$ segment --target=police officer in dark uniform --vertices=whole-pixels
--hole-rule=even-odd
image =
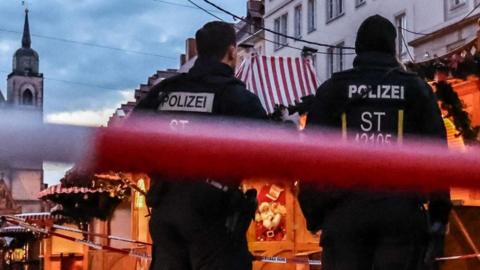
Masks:
[[[325,188],[303,187],[300,192],[299,199],[309,230],[314,232],[322,230],[321,238],[323,265],[324,270],[382,269],[395,270],[423,269],[434,266],[434,258],[440,255],[443,249],[442,240],[451,206],[448,191],[429,194],[410,193],[378,192],[357,189],[353,190],[337,190]],[[355,46],[357,55],[353,64],[353,69],[333,74],[332,78],[321,85],[316,94],[316,99],[308,115],[307,126],[319,125],[340,130],[343,137],[349,140],[364,144],[380,145],[401,144],[403,140],[413,136],[427,137],[437,139],[442,143],[446,143],[446,135],[441,115],[432,91],[428,84],[415,74],[405,71],[396,58],[396,30],[392,23],[378,14],[365,20],[359,28]],[[429,202],[428,212],[424,211],[423,204]]]
[[[152,176],[153,184],[147,195],[147,203],[152,209],[150,224],[150,231],[153,241],[153,255],[151,269],[160,270],[223,270],[230,269],[247,270],[252,268],[252,255],[249,253],[245,234],[256,209],[256,193],[250,190],[245,194],[239,190],[238,184],[224,184],[221,180],[203,179],[190,179],[195,181],[176,181],[160,175]],[[134,114],[149,113],[157,113],[172,118],[172,123],[187,125],[192,121],[199,121],[199,116],[217,120],[222,116],[240,118],[266,119],[266,114],[257,96],[248,91],[243,83],[234,77],[234,70],[236,63],[236,36],[232,25],[222,22],[209,22],[196,32],[198,58],[189,72],[163,81],[152,89],[134,110]]]

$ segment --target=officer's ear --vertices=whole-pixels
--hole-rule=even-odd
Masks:
[[[223,60],[224,63],[229,65],[230,67],[234,68],[236,67],[237,53],[237,47],[234,45],[230,45],[225,56]]]

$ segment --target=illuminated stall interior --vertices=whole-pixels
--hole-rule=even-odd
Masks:
[[[437,96],[444,119],[450,151],[478,151],[479,143],[480,109],[480,30],[476,37],[468,41],[460,47],[432,60],[420,63],[410,64],[410,68],[429,80]],[[480,190],[457,187],[452,187],[450,192],[453,205],[454,205],[450,219],[449,231],[447,232],[445,252],[446,255],[457,255],[478,253],[480,245]],[[480,261],[476,259],[462,260],[448,261],[442,265],[442,269],[449,270],[480,269]]]

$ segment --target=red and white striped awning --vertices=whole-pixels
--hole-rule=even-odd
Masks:
[[[301,97],[309,95],[314,95],[319,85],[319,81],[317,77],[313,66],[310,60],[305,58],[255,56],[254,56],[244,60],[237,72],[236,76],[246,84],[248,89],[258,96],[263,106],[268,113],[273,113],[275,104],[287,106],[295,105],[295,101],[301,102]]]
[[[49,195],[62,194],[76,194],[95,193],[99,193],[108,192],[100,188],[98,189],[93,189],[81,187],[70,187],[68,188],[64,187],[60,184],[52,186],[51,186],[46,189],[41,191],[37,197],[42,198]]]
[[[10,226],[6,227],[0,228],[0,236],[5,236],[5,234],[13,234],[23,233],[27,233],[31,232],[27,229],[23,227],[19,226]]]

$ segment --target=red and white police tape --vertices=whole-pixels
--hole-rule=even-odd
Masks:
[[[387,189],[428,191],[447,188],[451,186],[475,188],[480,188],[480,156],[477,150],[462,153],[450,152],[444,147],[423,141],[405,141],[402,146],[391,146],[385,139],[367,144],[349,143],[338,139],[338,134],[319,130],[311,130],[307,133],[299,133],[263,123],[240,121],[229,122],[223,121],[221,125],[212,122],[185,120],[180,115],[178,119],[152,118],[135,119],[123,126],[107,128],[90,128],[65,125],[43,124],[25,115],[11,114],[0,119],[0,159],[15,163],[48,161],[71,162],[96,172],[119,171],[153,173],[161,174],[172,180],[190,179],[199,181],[206,178],[234,181],[246,178],[264,178],[289,181],[297,180],[342,188],[367,188],[371,190]],[[131,252],[88,242],[42,229],[29,227],[30,229],[101,248],[122,253]],[[274,257],[257,258],[272,263],[299,262],[298,260]],[[437,260],[449,260],[475,258],[477,254],[446,257]],[[9,219],[9,222],[20,225],[21,221]]]
[[[120,249],[105,245],[97,244],[91,241],[80,239],[62,234],[46,228],[42,228],[18,218],[11,216],[3,216],[8,223],[23,227],[33,232],[43,234],[49,236],[55,236],[70,241],[82,244],[97,250],[105,250],[126,255],[140,259],[151,260],[151,256],[144,252],[138,251],[134,249]],[[280,257],[276,256],[254,256],[254,260],[259,262],[277,264],[297,264],[314,265],[318,266],[322,265],[321,260],[314,260],[306,258],[301,258],[297,257],[293,258]],[[152,244],[120,237],[100,235],[101,234],[93,234],[80,230],[64,226],[54,225],[53,228],[60,230],[68,231],[102,237],[114,240],[116,240],[145,245],[150,245]],[[468,259],[479,258],[480,254],[469,254],[467,255],[452,256],[436,258],[437,261],[443,261],[464,260]]]
[[[432,190],[451,186],[480,188],[480,156],[477,151],[462,153],[449,152],[446,148],[422,141],[409,143],[405,142],[403,147],[350,143],[339,140],[337,134],[331,134],[324,131],[303,133],[281,129],[276,126],[251,122],[225,122],[220,125],[207,122],[198,123],[181,120],[143,118],[120,127],[106,128],[87,128],[64,125],[20,124],[10,121],[1,120],[0,141],[0,160],[4,159],[10,162],[22,162],[44,160],[66,162],[73,162],[96,171],[117,171],[158,173],[176,180],[187,178],[201,180],[207,178],[225,181],[249,178],[267,178],[286,181],[299,180],[343,188],[358,187],[373,189],[401,189]]]
[[[75,242],[89,247],[98,250],[104,250],[122,254],[134,257],[141,259],[151,260],[151,256],[150,256],[144,252],[140,252],[134,249],[122,249],[116,248],[106,245],[101,245],[90,241],[59,233],[47,228],[42,228],[30,223],[26,222],[21,219],[10,216],[3,216],[6,222],[10,223],[14,225],[20,226],[33,232],[42,234],[48,236],[55,236],[64,239],[68,241]]]
[[[90,232],[77,229],[65,226],[57,225],[55,224],[51,227],[57,230],[67,231],[84,234],[85,235],[96,236],[94,237],[104,238],[112,240],[118,240],[116,241],[126,242],[134,244],[149,246],[153,244],[150,243],[126,238],[110,235],[95,233]]]
[[[254,256],[255,260],[260,262],[278,264],[295,264],[316,265],[322,265],[320,260],[312,260],[304,258],[289,258],[281,257],[261,256]]]

